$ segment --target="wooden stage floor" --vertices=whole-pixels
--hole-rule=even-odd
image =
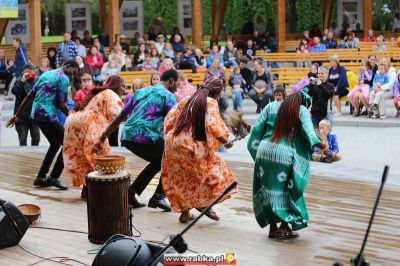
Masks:
[[[256,222],[252,212],[251,194],[252,186],[252,164],[228,162],[238,179],[240,192],[231,199],[214,208],[222,219],[217,223],[206,217],[200,220],[184,237],[191,250],[203,253],[218,253],[233,252],[237,254],[238,265],[332,265],[336,259],[348,266],[351,256],[358,253],[377,192],[379,186],[351,181],[322,178],[312,175],[306,195],[310,217],[309,228],[299,231],[301,238],[285,242],[267,239],[267,229],[261,229]],[[43,150],[28,149],[27,151],[15,149],[0,150],[0,197],[16,204],[31,203],[41,206],[42,216],[37,226],[83,231],[87,232],[86,203],[80,199],[80,189],[74,188],[64,191],[49,188],[45,189],[34,188],[32,184],[44,154]],[[373,265],[400,265],[400,221],[399,217],[400,195],[398,187],[385,187],[366,249],[365,255]],[[78,260],[86,264],[91,264],[95,255],[87,252],[100,247],[89,242],[86,234],[70,233],[34,228],[29,228],[20,244],[25,249],[44,257],[66,257]],[[134,210],[134,225],[142,234],[141,239],[162,241],[167,235],[177,233],[185,227],[178,222],[178,214],[166,213],[148,208]],[[0,250],[0,265],[28,265],[41,261],[16,246]],[[127,169],[134,178],[146,163],[129,153],[124,153],[127,157]],[[146,202],[154,191],[157,180],[153,181],[140,198],[141,202]],[[43,261],[34,265],[59,265],[53,262]],[[70,184],[69,178],[64,173],[62,177],[64,182]],[[81,265],[72,261],[65,261],[71,265]]]

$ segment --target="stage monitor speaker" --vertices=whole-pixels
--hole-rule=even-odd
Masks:
[[[135,238],[117,234],[108,239],[96,256],[91,266],[107,266],[111,265],[116,266],[143,266],[147,264],[152,258],[156,253],[163,249],[164,246],[151,243]],[[163,259],[161,258],[156,265],[164,265],[161,263]]]
[[[12,203],[8,201],[4,201],[0,200],[0,248],[3,248],[16,245],[18,244],[29,227],[29,224],[25,217],[17,207]]]

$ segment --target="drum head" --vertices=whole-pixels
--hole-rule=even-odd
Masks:
[[[124,171],[116,172],[112,174],[101,174],[100,172],[96,171],[95,171],[88,174],[87,179],[99,181],[111,181],[116,180],[129,178],[130,176],[128,172]]]

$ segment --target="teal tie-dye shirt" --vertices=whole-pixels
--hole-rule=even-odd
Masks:
[[[29,94],[34,94],[34,98],[32,106],[31,118],[35,120],[45,122],[60,123],[58,116],[59,111],[58,104],[62,102],[67,102],[68,94],[68,88],[70,81],[67,75],[60,69],[57,69],[46,72],[40,76],[37,82],[31,90]]]
[[[123,128],[122,135],[122,141],[130,141],[143,144],[153,141],[154,142],[163,137],[163,127],[164,119],[167,114],[177,103],[176,97],[161,84],[156,84],[156,85],[138,90],[122,111],[123,114],[129,115],[129,116]]]

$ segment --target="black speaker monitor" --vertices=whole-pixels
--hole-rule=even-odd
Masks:
[[[19,243],[23,236],[26,232],[29,226],[29,224],[25,217],[16,206],[12,203],[8,201],[4,201],[0,200],[0,248],[3,248],[16,245]]]

